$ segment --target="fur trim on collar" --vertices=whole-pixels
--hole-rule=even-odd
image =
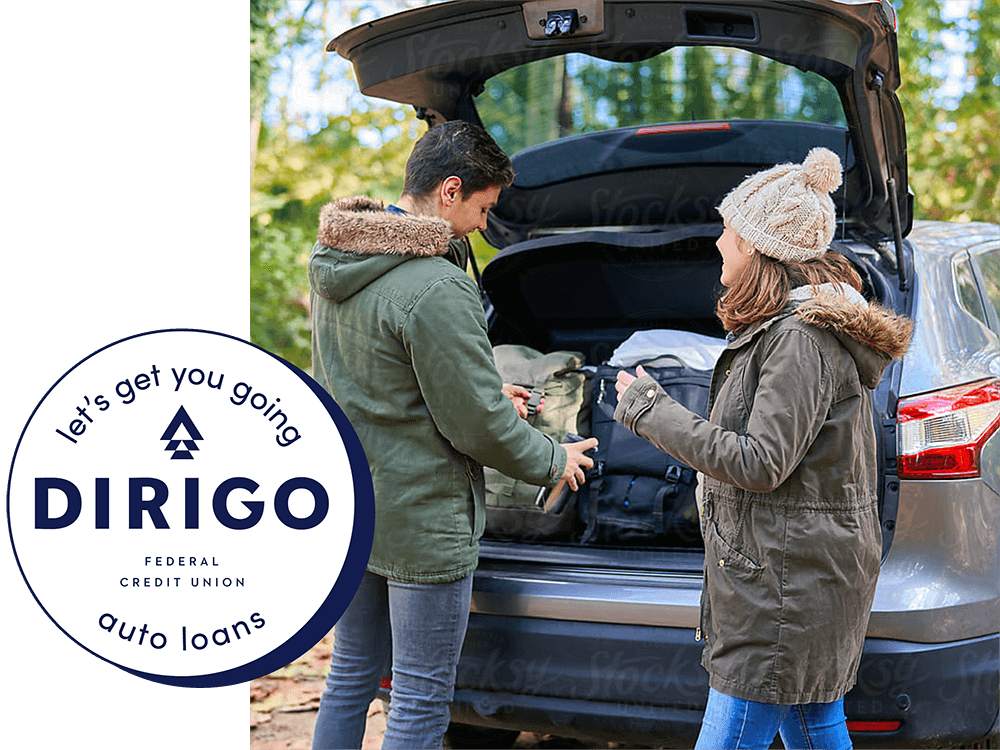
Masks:
[[[825,328],[855,340],[883,356],[897,360],[907,351],[913,332],[913,321],[877,304],[856,304],[843,295],[824,290],[796,307],[795,314],[803,320],[819,327]]]
[[[452,232],[449,222],[439,218],[386,212],[383,203],[364,196],[336,199],[322,207],[320,214],[318,239],[324,246],[359,255],[393,255],[440,256],[448,253]]]

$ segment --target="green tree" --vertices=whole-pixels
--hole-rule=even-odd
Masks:
[[[1000,116],[997,72],[1000,61],[1000,10],[996,3],[984,0],[969,4],[967,17],[959,19],[944,18],[941,0],[927,0],[922,3],[906,3],[898,36],[902,83],[899,93],[906,121],[910,188],[914,192],[917,218],[951,221],[973,220],[996,221],[1000,205],[998,182],[1000,167],[1000,144],[992,132]],[[941,95],[942,74],[948,54],[943,41],[946,32],[967,40],[966,69],[967,73],[966,89],[956,103]]]
[[[282,0],[250,0],[250,102],[251,114],[262,111],[267,95],[268,85],[273,68],[272,60],[279,52],[274,21],[275,14],[282,5]]]
[[[288,224],[265,226],[251,220],[250,233],[250,335],[253,342],[307,371],[311,367],[308,307],[308,288],[305,276],[305,266],[310,245],[310,238],[302,227]]]
[[[957,218],[997,221],[1000,210],[1000,143],[994,132],[1000,117],[1000,4],[981,0],[980,5],[969,12],[970,36],[969,52],[966,59],[968,73],[972,86],[963,96],[954,114],[956,124],[954,157],[948,165],[947,179],[962,186],[954,206],[960,213]]]
[[[304,114],[290,111],[288,93],[273,94],[275,79],[285,93],[294,87],[297,72],[310,65],[311,86],[318,91],[331,80],[347,82],[357,92],[349,66],[335,54],[322,52],[327,41],[325,29],[336,12],[342,26],[356,22],[362,14],[375,12],[366,3],[343,4],[326,0],[291,3],[287,0],[251,0],[251,125],[252,164],[250,207],[251,340],[306,370],[310,367],[308,259],[309,252],[315,240],[320,208],[332,198],[361,193],[390,202],[401,192],[405,160],[415,140],[426,127],[415,118],[412,109],[394,105],[375,105],[358,94],[349,97],[345,113],[329,116],[319,128]]]
[[[331,117],[326,127],[305,138],[293,138],[282,128],[264,128],[251,187],[251,340],[307,370],[309,363],[307,260],[316,236],[320,207],[335,197],[364,194],[390,203],[401,193],[406,157],[425,126],[402,109],[382,107]],[[359,141],[359,135],[380,145],[367,147]]]

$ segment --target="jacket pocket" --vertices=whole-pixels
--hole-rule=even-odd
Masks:
[[[485,505],[485,481],[483,468],[476,462],[465,456],[465,467],[472,494],[472,501],[469,508],[471,532],[470,546],[475,545],[484,532],[486,520]]]
[[[705,531],[706,561],[708,565],[724,570],[733,570],[752,575],[757,574],[764,570],[764,566],[722,536],[714,520],[709,520],[704,524]]]

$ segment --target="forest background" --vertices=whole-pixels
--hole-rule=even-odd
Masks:
[[[415,140],[427,129],[411,108],[360,95],[351,65],[335,53],[323,51],[328,40],[357,23],[433,2],[428,0],[250,0],[250,139],[251,143],[250,276],[251,338],[255,343],[310,371],[307,258],[315,238],[320,207],[335,197],[364,194],[390,202],[399,197],[406,159]],[[907,130],[909,185],[915,196],[915,219],[997,222],[1000,215],[1000,140],[995,133],[1000,119],[1000,4],[992,0],[925,0],[895,3],[899,18],[898,38],[902,83],[897,93],[903,106]],[[476,232],[473,244],[481,269],[495,251]],[[696,59],[685,68],[697,76]],[[510,152],[518,145],[501,143]]]

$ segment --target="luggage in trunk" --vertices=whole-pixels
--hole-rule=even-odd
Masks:
[[[595,371],[591,433],[600,441],[595,457],[595,464],[581,493],[580,520],[585,526],[579,541],[584,544],[661,546],[680,547],[701,546],[699,515],[695,494],[697,482],[696,471],[614,421],[613,415],[617,404],[616,378],[620,368],[603,364]],[[706,415],[712,371],[690,369],[682,363],[678,366],[645,368],[673,399],[702,416]]]
[[[557,540],[575,545],[701,548],[696,499],[696,473],[612,420],[617,398],[613,383],[619,368],[636,364],[619,356],[627,339],[642,331],[642,352],[667,356],[647,368],[676,399],[701,415],[705,415],[712,365],[725,341],[715,311],[721,260],[715,244],[720,228],[710,225],[694,225],[659,231],[589,231],[549,235],[515,243],[502,250],[485,268],[482,275],[492,342],[528,346],[542,353],[568,350],[583,353],[584,370],[589,372],[587,408],[578,423],[578,432],[601,440],[586,484],[567,505],[575,514],[574,529],[553,534],[543,524],[555,522],[539,512],[488,510],[487,537],[526,540]],[[518,514],[518,523],[497,524],[501,514]],[[680,351],[696,368],[669,358]]]
[[[509,344],[494,347],[494,357],[497,369],[505,383],[522,386],[530,392],[527,421],[533,426],[561,443],[579,432],[589,421],[589,403],[585,388],[587,377],[581,369],[583,358],[579,352],[559,351],[544,354],[529,347]],[[545,488],[511,478],[487,466],[484,470],[486,490],[486,537],[531,540],[570,540],[576,525],[576,495],[571,494],[556,498]]]

